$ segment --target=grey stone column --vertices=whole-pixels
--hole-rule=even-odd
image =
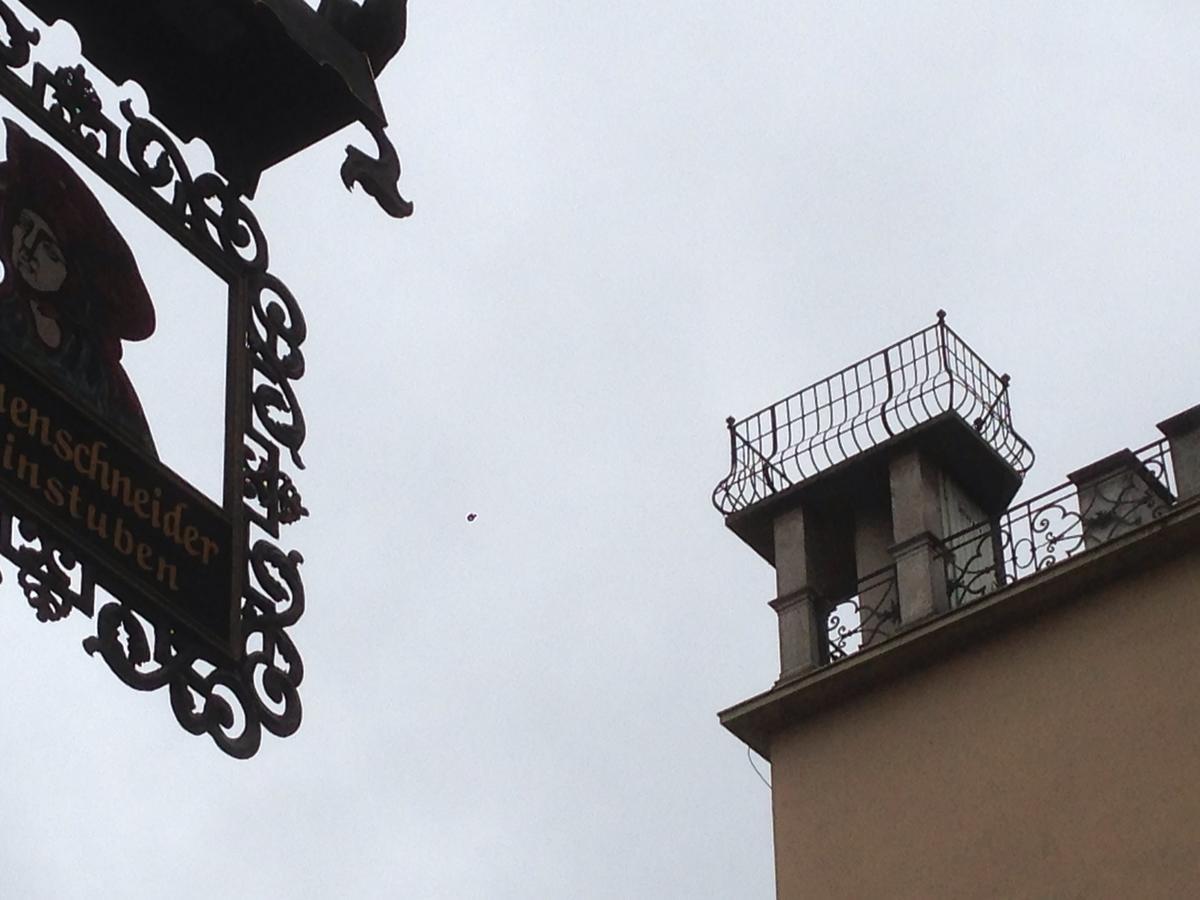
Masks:
[[[1068,478],[1076,487],[1085,547],[1089,549],[1127,533],[1155,519],[1169,509],[1170,494],[1130,449],[1124,449],[1069,474]]]
[[[897,585],[902,626],[945,611],[948,607],[944,562],[940,550],[942,523],[940,473],[928,457],[915,448],[892,458],[889,469],[894,537],[896,542],[890,549],[897,568]]]
[[[808,525],[803,507],[798,506],[779,515],[773,523],[777,598],[769,603],[778,615],[780,655],[780,681],[795,677],[820,665],[822,644],[825,638],[819,600],[813,588],[812,558],[809,549]]]
[[[1157,427],[1167,439],[1169,444],[1179,499],[1186,500],[1200,495],[1200,405],[1196,405],[1159,423]]]
[[[820,602],[815,592],[806,588],[776,598],[769,603],[778,615],[780,658],[780,672],[779,681],[785,681],[816,668],[821,664],[821,648],[824,637],[821,630]]]
[[[948,607],[945,568],[938,541],[926,531],[893,546],[892,551],[897,570],[897,587],[900,605],[901,624],[916,622],[945,611]]]

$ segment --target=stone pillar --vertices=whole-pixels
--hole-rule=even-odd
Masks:
[[[917,449],[911,449],[892,458],[889,468],[894,539],[891,553],[896,565],[901,624],[906,625],[945,611],[948,607],[946,587],[945,569],[940,550],[943,517],[941,506],[940,473],[930,459]]]
[[[945,611],[948,607],[945,567],[940,550],[940,544],[932,534],[927,532],[895,544],[892,549],[897,571],[897,587],[900,606],[901,624],[913,623]]]
[[[1069,480],[1076,486],[1085,547],[1089,549],[1127,533],[1163,514],[1170,508],[1171,497],[1163,485],[1130,450],[1125,449],[1102,459],[1068,475]]]
[[[780,682],[820,666],[824,637],[820,602],[813,585],[814,576],[808,524],[803,507],[797,506],[776,517],[773,523],[777,598],[769,603],[778,615],[780,658]]]
[[[1179,498],[1184,500],[1200,496],[1200,404],[1177,414],[1158,424],[1158,428],[1168,440]]]

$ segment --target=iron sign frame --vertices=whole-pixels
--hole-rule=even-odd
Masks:
[[[233,640],[224,650],[190,636],[185,628],[115,595],[96,610],[97,563],[84,557],[72,536],[0,499],[0,554],[16,567],[17,581],[40,621],[58,621],[75,611],[95,619],[95,634],[83,641],[86,652],[99,655],[125,684],[143,692],[167,688],[172,709],[181,726],[195,735],[209,734],[223,752],[248,759],[259,750],[263,730],[284,738],[300,727],[303,662],[287,630],[302,616],[305,601],[298,552],[279,546],[281,528],[307,514],[287,466],[303,468],[300,452],[307,429],[293,386],[304,373],[305,322],[299,304],[283,282],[268,270],[268,243],[244,196],[216,172],[192,175],[174,137],[160,125],[135,113],[128,99],[119,103],[120,122],[110,115],[90,81],[85,63],[52,71],[31,58],[40,32],[26,26],[5,0],[0,1],[0,94],[224,281],[228,290],[224,461],[222,509],[232,524],[234,587],[230,601],[235,620]]]

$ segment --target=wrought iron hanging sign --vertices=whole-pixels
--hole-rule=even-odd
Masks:
[[[280,547],[280,529],[307,514],[291,475],[300,467],[306,425],[293,386],[304,373],[305,320],[291,292],[268,269],[267,242],[246,200],[268,158],[226,148],[234,180],[212,171],[193,176],[172,134],[122,101],[113,117],[94,88],[85,64],[52,69],[32,59],[40,31],[0,0],[0,96],[68,152],[64,155],[6,115],[0,181],[0,553],[15,566],[17,583],[40,621],[58,621],[75,612],[95,619],[95,632],[83,644],[129,686],[148,692],[165,688],[178,723],[194,734],[209,734],[228,755],[250,757],[260,746],[262,730],[286,737],[300,725],[303,664],[288,631],[305,609],[299,553]],[[143,280],[134,251],[66,156],[78,159],[218,275],[227,284],[223,490],[220,498],[207,497],[159,458],[153,429],[122,356],[127,345],[153,338],[157,303]],[[359,115],[380,146],[378,161],[352,148],[342,174],[348,185],[361,184],[396,216],[412,210],[394,189],[400,168],[378,122]],[[344,49],[306,6],[304,23],[335,49]],[[67,0],[27,0],[26,7],[72,7]],[[222,4],[257,14],[261,0]],[[341,22],[355,10],[331,3]],[[292,0],[274,0],[267,5],[288,8]],[[81,27],[86,54],[90,34]],[[166,0],[149,7],[178,7]]]

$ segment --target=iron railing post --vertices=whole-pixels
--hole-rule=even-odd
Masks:
[[[887,395],[884,400],[882,406],[881,416],[885,431],[889,437],[894,437],[894,433],[890,425],[888,418],[888,405],[894,398],[894,390],[893,375],[890,358],[890,348],[883,353],[887,390]]]
[[[1006,399],[1010,381],[1010,377],[1008,373],[1004,373],[1000,377],[1001,388],[992,399],[992,401],[982,414],[976,418],[973,424],[976,432],[982,434],[984,426],[995,411],[997,406],[1002,398]]]
[[[948,410],[955,410],[954,395],[955,379],[949,363],[948,345],[946,320],[946,313],[945,309],[938,309],[937,314],[937,321],[938,343],[943,371],[948,375],[949,387]]]

